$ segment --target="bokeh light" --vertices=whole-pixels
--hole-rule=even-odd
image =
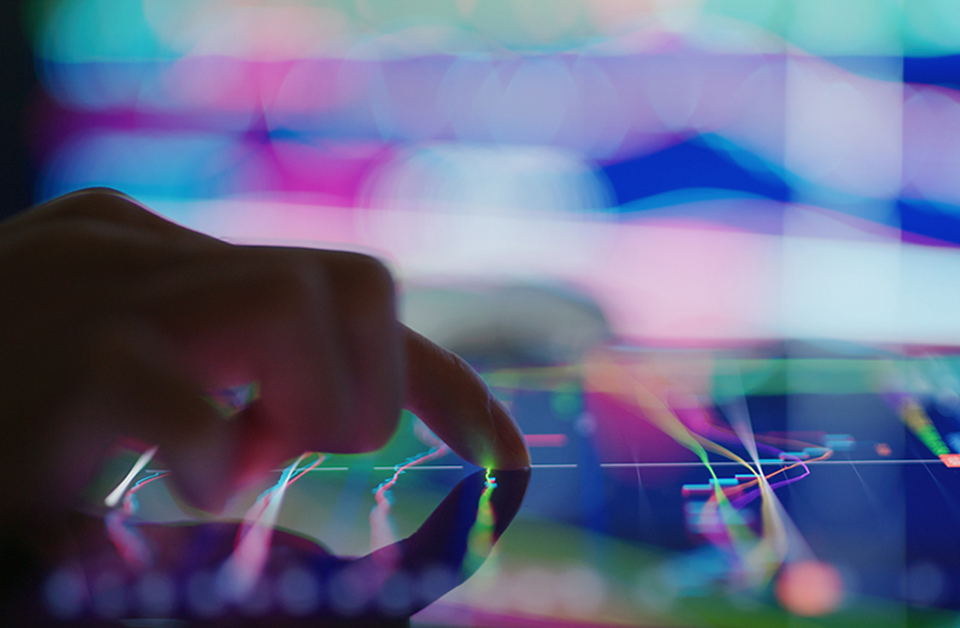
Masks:
[[[776,585],[777,598],[784,607],[796,614],[810,617],[821,616],[834,612],[839,608],[844,596],[844,586],[843,581],[837,569],[831,565],[815,561],[803,561],[786,565]]]

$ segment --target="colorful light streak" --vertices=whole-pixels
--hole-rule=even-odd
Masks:
[[[742,398],[730,408],[731,432],[705,417],[705,410],[690,412],[691,402],[667,381],[644,371],[642,366],[619,365],[600,357],[586,369],[585,387],[589,390],[600,390],[634,404],[644,418],[679,443],[696,454],[710,475],[710,496],[703,505],[691,513],[698,530],[709,543],[721,550],[729,562],[728,581],[756,590],[766,586],[788,561],[811,559],[812,553],[790,520],[774,491],[808,476],[811,470],[799,456],[779,450],[772,443],[788,444],[792,447],[822,450],[817,462],[832,456],[832,450],[793,439],[757,437],[753,432]],[[685,423],[672,408],[651,389],[645,381],[655,383],[672,397],[685,400],[686,416],[698,417],[700,425],[727,439],[735,436],[738,444],[748,450],[750,462],[718,443],[708,439],[691,427],[698,422]],[[718,454],[745,468],[754,479],[731,486],[717,475],[707,452]],[[796,460],[775,471],[764,473],[758,445],[763,445],[781,460]],[[755,499],[760,499],[761,524],[759,533],[754,532],[742,510]],[[797,468],[803,469],[800,475],[769,481]]]
[[[233,600],[240,600],[254,589],[261,575],[268,556],[273,532],[286,491],[295,482],[322,463],[326,455],[318,453],[304,453],[286,468],[276,484],[262,493],[244,516],[243,521],[238,532],[234,551],[221,567],[219,571],[227,596]],[[300,465],[312,456],[317,457],[308,464]]]
[[[136,494],[140,489],[152,482],[167,476],[170,472],[155,472],[137,482],[123,495],[121,507],[113,509],[104,517],[108,536],[120,555],[128,564],[137,569],[143,569],[150,566],[152,559],[151,551],[135,528],[130,523],[131,518],[137,514],[139,505]],[[142,469],[140,463],[147,454],[143,454],[130,473],[134,475]],[[129,482],[126,478],[118,488],[125,487]],[[157,448],[153,448],[150,453],[155,452]]]
[[[494,490],[497,486],[496,478],[492,474],[491,468],[486,470],[484,489],[479,499],[477,516],[468,536],[467,554],[461,567],[464,573],[468,575],[474,573],[488,558],[496,540],[493,535],[496,519],[496,515],[490,502]]]
[[[710,531],[705,535],[713,544],[728,549],[733,560],[731,566],[738,575],[751,575],[758,572],[768,574],[771,557],[764,556],[759,560],[751,560],[750,550],[764,546],[782,547],[783,539],[770,539],[770,535],[778,535],[782,532],[776,514],[764,508],[763,536],[758,543],[756,537],[727,498],[719,478],[712,466],[707,451],[712,451],[741,464],[759,479],[761,474],[735,453],[689,430],[663,401],[642,385],[638,377],[626,370],[621,373],[610,363],[600,363],[595,371],[603,374],[605,382],[604,388],[625,399],[632,399],[645,418],[677,442],[695,453],[711,476],[715,502],[714,515],[723,526],[718,530]],[[595,383],[588,380],[588,385]]]
[[[246,513],[237,534],[237,538],[233,552],[220,568],[220,574],[225,593],[234,600],[238,600],[251,591],[258,581],[269,553],[270,543],[281,505],[289,487],[323,462],[325,455],[304,453],[285,469],[277,483],[262,493]],[[116,505],[122,495],[122,507],[112,509],[105,517],[108,535],[122,557],[132,566],[139,569],[149,566],[151,562],[150,550],[129,520],[139,510],[136,494],[143,487],[156,480],[168,476],[169,472],[155,472],[137,482],[127,491],[126,487],[156,453],[158,447],[154,447],[140,456],[129,473],[109,495],[106,503]],[[316,458],[306,463],[312,456]]]
[[[717,463],[715,455],[719,451],[700,441],[713,469],[711,491],[696,514],[704,533],[694,537],[694,542],[707,542],[703,549],[713,551],[726,570],[711,573],[693,585],[673,593],[683,597],[704,595],[703,582],[721,591],[746,589],[755,592],[772,579],[777,581],[777,598],[788,612],[810,615],[829,613],[837,608],[845,584],[835,567],[826,563],[817,563],[773,500],[768,507],[772,512],[770,519],[779,518],[783,523],[781,538],[786,539],[786,547],[763,543],[766,538],[778,538],[765,533],[769,522],[758,532],[759,516],[751,520],[757,500],[770,500],[770,494],[809,475],[817,464],[847,465],[870,464],[921,464],[934,461],[910,460],[828,460],[832,452],[818,445],[817,431],[811,431],[807,440],[754,433],[746,417],[738,413],[734,386],[728,382],[722,395],[713,399],[723,412],[713,413],[707,408],[685,403],[690,400],[679,393],[663,394],[675,383],[667,376],[662,389],[653,384],[648,372],[621,364],[615,370],[626,372],[620,381],[611,381],[605,377],[589,378],[580,387],[581,378],[591,374],[595,365],[521,370],[515,369],[487,373],[486,380],[520,391],[576,390],[578,396],[603,391],[631,401],[634,408],[656,406],[646,395],[629,390],[640,385],[685,427],[688,432],[734,452],[741,446],[749,452]],[[821,605],[801,606],[783,592],[791,587],[797,573],[803,573],[812,560],[831,576],[829,591]],[[836,387],[834,382],[826,382],[826,389],[817,391],[812,382],[804,382],[804,389],[827,395],[848,394],[847,386]],[[760,474],[769,486],[769,493],[755,472],[738,474],[738,484],[731,486],[727,481],[735,472],[731,465],[743,467],[745,462]],[[496,553],[497,575],[511,568],[505,554]],[[857,362],[869,376],[883,370],[869,361]],[[713,371],[727,371],[739,361],[712,362]],[[782,382],[760,394],[785,394],[789,382]],[[672,555],[665,558],[678,573],[689,568]],[[770,361],[773,371],[787,367],[788,360]],[[729,504],[725,511],[715,493],[719,487]],[[471,535],[478,534],[475,548],[484,548],[483,537],[478,527]],[[856,378],[857,386],[866,386],[870,377]],[[485,608],[485,602],[478,597],[472,604]],[[394,473],[385,483],[398,481],[396,466]],[[680,462],[679,466],[697,464],[705,467],[702,459],[697,463]],[[555,468],[573,468],[573,464],[557,464]],[[866,443],[873,449],[873,442],[859,441],[858,450]],[[848,437],[840,433],[826,435],[832,438]],[[783,464],[771,470],[779,456]],[[613,467],[617,464],[600,462],[600,466]],[[484,512],[478,512],[478,520],[485,521]],[[563,611],[555,610],[556,618],[563,616]]]
[[[196,228],[236,240],[262,238],[380,250],[410,276],[524,273],[584,285],[610,313],[618,334],[670,342],[785,337],[835,337],[871,341],[960,343],[953,278],[960,261],[955,251],[903,245],[958,243],[960,97],[951,60],[926,57],[956,49],[957,21],[943,2],[822,5],[816,0],[775,10],[761,1],[640,3],[578,0],[548,3],[463,3],[422,7],[414,3],[347,2],[135,3],[118,11],[104,0],[29,3],[41,81],[56,104],[39,140],[43,198],[87,185],[112,185],[153,205]],[[939,75],[917,81],[910,68],[943,61]],[[562,227],[542,217],[577,213],[587,224]]]
[[[396,542],[397,538],[390,517],[390,512],[392,504],[392,488],[403,473],[411,468],[447,455],[451,450],[444,444],[440,444],[425,452],[414,456],[395,466],[393,475],[382,483],[373,491],[376,503],[370,514],[371,540],[371,549],[377,549]]]
[[[940,457],[951,453],[950,449],[944,442],[937,429],[921,405],[913,399],[905,398],[899,404],[899,415],[904,423],[934,455]]]
[[[125,477],[114,490],[110,492],[104,501],[105,505],[111,508],[115,507],[121,500],[129,485],[140,471],[147,465],[157,452],[159,447],[155,446],[142,453],[131,469]]]
[[[148,0],[119,8],[108,0],[69,1],[50,6],[38,1],[29,3],[39,12],[37,45],[47,57],[78,62],[135,58],[164,59],[201,55],[283,60],[326,55],[337,57],[353,51],[369,55],[379,52],[395,58],[457,47],[467,54],[503,49],[516,53],[592,48],[609,55],[631,50],[655,51],[669,46],[673,37],[683,35],[705,47],[743,53],[761,53],[782,48],[785,42],[821,55],[951,54],[960,51],[960,27],[951,0],[905,3],[888,1],[836,3],[818,0],[787,6],[762,0],[681,1],[632,3],[603,0],[558,0],[547,3],[430,3],[394,0],[370,0],[360,3],[347,0],[312,0],[278,3],[220,2],[213,11],[208,5]],[[721,28],[731,35],[718,41],[710,35]],[[104,25],[106,15],[115,18]]]

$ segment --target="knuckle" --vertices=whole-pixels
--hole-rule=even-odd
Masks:
[[[318,273],[311,267],[294,258],[288,258],[276,262],[271,270],[264,278],[264,298],[270,301],[275,305],[291,313],[300,312],[313,307],[317,304],[321,288]]]
[[[101,197],[119,198],[126,200],[130,200],[130,197],[117,189],[104,186],[94,186],[81,189],[73,193],[73,195],[80,196],[87,196],[91,195]]]
[[[83,189],[65,198],[60,210],[62,214],[72,217],[113,222],[128,222],[138,218],[146,211],[129,197],[119,191],[109,188],[100,187]]]
[[[368,255],[357,253],[344,253],[344,275],[349,282],[363,293],[378,301],[392,299],[395,290],[393,277],[391,272],[383,262],[377,258]]]
[[[383,292],[392,292],[394,288],[394,283],[392,274],[384,262],[374,257],[365,255],[359,255],[357,260],[364,282],[374,289],[378,289]]]

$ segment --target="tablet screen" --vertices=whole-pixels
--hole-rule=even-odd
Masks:
[[[397,277],[403,322],[467,358],[515,415],[531,449],[533,466],[524,506],[474,576],[414,616],[414,624],[464,626],[953,625],[960,602],[960,556],[952,539],[960,512],[960,390],[959,187],[957,59],[960,24],[948,2],[894,3],[609,2],[605,1],[408,3],[319,1],[190,3],[24,2],[40,83],[29,132],[41,172],[37,201],[94,184],[119,188],[171,220],[232,242],[360,250],[385,258]],[[287,489],[275,525],[319,542],[336,555],[359,556],[414,533],[458,482],[478,471],[441,447],[407,414],[392,442],[376,455],[325,457]],[[189,519],[159,480],[138,488],[138,521],[174,524]],[[132,452],[114,459],[90,495],[108,492],[138,458]],[[231,504],[234,521],[255,505],[256,491]],[[165,469],[148,462],[133,483]],[[282,480],[280,469],[259,491]]]

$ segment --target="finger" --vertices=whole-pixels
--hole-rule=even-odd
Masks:
[[[396,321],[393,282],[388,270],[372,257],[352,253],[250,246],[246,253],[252,257],[280,259],[319,283],[295,299],[283,311],[292,317],[289,333],[268,343],[270,351],[260,358],[261,365],[272,364],[260,377],[263,384],[261,401],[250,407],[243,415],[245,481],[308,449],[333,453],[357,453],[380,449],[393,434],[399,421],[403,374],[399,328]]]
[[[224,242],[176,224],[156,214],[123,193],[109,188],[85,188],[51,200],[14,217],[5,223],[22,227],[52,224],[62,225],[67,221],[97,222],[121,227],[141,233],[150,233],[181,244],[190,243],[206,246],[226,246]]]
[[[260,398],[235,418],[240,439],[236,483],[243,484],[306,450],[349,451],[356,449],[356,427],[344,418],[352,415],[352,384],[344,367],[343,350],[330,313],[332,305],[326,279],[304,253],[264,247],[230,247],[155,280],[139,309],[169,336],[180,354],[180,361],[210,390],[258,382]]]
[[[85,396],[74,409],[82,416],[99,413],[114,434],[133,437],[159,446],[160,455],[172,471],[172,479],[181,494],[191,505],[204,510],[221,511],[230,491],[236,447],[236,433],[204,398],[202,385],[182,369],[165,338],[149,325],[128,323],[115,326],[100,336],[98,358],[90,370],[90,380]]]
[[[405,406],[419,417],[427,426],[455,452],[466,460],[483,467],[501,469],[522,469],[530,466],[530,458],[521,432],[507,411],[492,394],[477,373],[460,357],[443,349],[412,330],[405,329],[405,346],[407,366],[407,394]]]
[[[334,332],[339,340],[353,395],[352,416],[344,418],[355,442],[355,451],[371,451],[384,446],[394,432],[399,420],[403,392],[404,366],[402,358],[401,325],[397,322],[394,285],[389,270],[375,258],[355,253],[318,251],[312,253],[328,278]]]

